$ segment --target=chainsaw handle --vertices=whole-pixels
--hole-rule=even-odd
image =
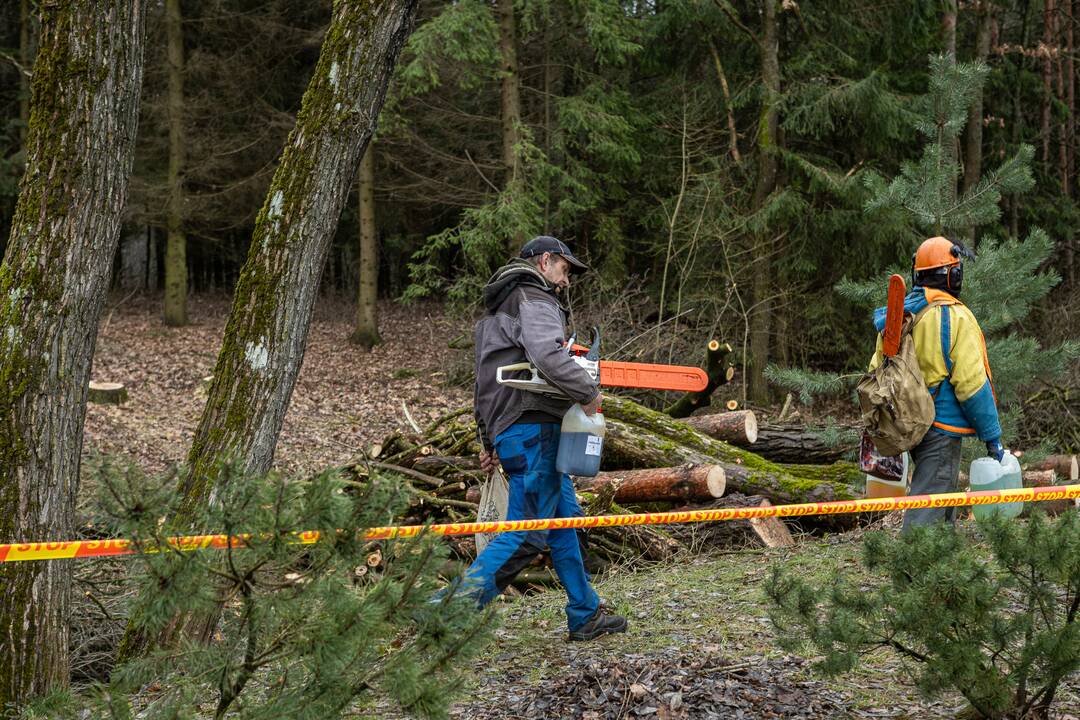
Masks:
[[[597,362],[600,360],[600,345],[601,339],[599,327],[595,326],[592,329],[592,342],[589,350],[586,356],[586,359]]]
[[[497,368],[496,379],[499,385],[505,384],[510,378],[504,378],[504,372],[508,373],[513,372],[530,371],[532,375],[532,379],[536,379],[537,375],[531,364],[528,361],[524,362],[508,365]]]

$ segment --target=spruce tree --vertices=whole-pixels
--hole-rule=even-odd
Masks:
[[[528,238],[545,232],[566,237],[574,243],[573,230],[591,222],[604,229],[595,235],[598,242],[618,244],[619,233],[608,220],[608,205],[624,197],[624,187],[635,179],[643,161],[635,135],[643,121],[626,86],[626,63],[642,49],[637,40],[640,26],[617,5],[603,0],[589,0],[579,3],[550,2],[531,4],[517,17],[520,61],[527,64],[526,52],[545,52],[544,67],[572,75],[562,82],[545,74],[542,106],[526,104],[514,147],[515,171],[504,184],[491,169],[495,147],[471,137],[454,136],[451,141],[464,147],[453,150],[470,158],[469,181],[484,177],[478,202],[465,203],[456,221],[427,237],[408,265],[412,283],[403,296],[411,300],[447,291],[450,299],[465,304],[476,300],[479,288],[507,258],[508,238]],[[406,48],[390,108],[395,114],[381,132],[393,142],[425,128],[408,112],[416,100],[425,102],[418,107],[442,102],[496,118],[499,111],[490,101],[491,89],[501,78],[492,5],[469,0],[450,4],[416,31]],[[487,87],[489,103],[476,108],[477,89]],[[552,41],[553,32],[576,34],[572,43]],[[445,268],[449,261],[457,272],[448,280]],[[538,90],[525,85],[522,94]]]
[[[867,223],[892,225],[899,221],[909,226],[905,244],[913,250],[923,238],[941,234],[970,239],[976,231],[981,234],[977,247],[978,260],[966,262],[963,300],[976,316],[987,338],[987,349],[1007,442],[1015,430],[1020,399],[1032,383],[1060,376],[1080,352],[1080,344],[1070,341],[1046,349],[1035,339],[1011,331],[1061,279],[1055,270],[1042,267],[1054,250],[1053,242],[1041,229],[1032,229],[1025,239],[1008,237],[1000,224],[1002,195],[1019,195],[1033,188],[1031,146],[1022,145],[997,168],[987,171],[976,185],[960,195],[956,190],[963,168],[945,149],[956,144],[967,120],[967,109],[977,89],[986,81],[987,67],[981,63],[955,63],[946,56],[931,57],[929,90],[914,107],[914,127],[926,142],[919,161],[903,163],[899,175],[889,180],[876,173],[868,173],[864,181],[871,195],[865,206]],[[805,403],[815,394],[836,393],[852,386],[860,375],[858,371],[837,377],[775,366],[768,369],[771,381],[798,392]],[[869,310],[885,303],[887,275],[898,272],[910,281],[910,266],[895,266],[869,280],[844,279],[835,289],[841,296]],[[864,368],[872,352],[872,335],[868,334],[866,356],[857,358],[854,364]]]

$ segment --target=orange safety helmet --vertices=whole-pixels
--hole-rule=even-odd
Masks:
[[[960,243],[941,236],[935,236],[922,242],[912,258],[912,285],[923,285],[933,276],[942,276],[944,280],[944,289],[954,295],[958,295],[962,287],[963,273],[962,258],[976,259],[974,254]],[[923,282],[918,281],[921,274]],[[925,272],[937,270],[936,273]]]
[[[913,264],[913,269],[917,272],[930,269],[958,264],[960,252],[954,242],[942,236],[938,236],[927,239],[921,244],[914,255]]]

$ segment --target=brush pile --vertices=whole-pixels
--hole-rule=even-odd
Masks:
[[[856,497],[863,476],[853,463],[805,464],[778,463],[754,452],[759,427],[751,411],[736,411],[679,420],[620,396],[604,395],[603,408],[607,425],[602,471],[596,478],[574,478],[584,514],[590,515],[697,508],[734,507],[850,499]],[[474,521],[485,476],[480,469],[477,430],[469,408],[462,408],[423,428],[413,424],[413,432],[396,433],[368,448],[364,457],[345,469],[358,481],[374,473],[395,475],[411,489],[412,503],[402,523]],[[582,534],[595,570],[607,563],[626,560],[666,560],[685,546],[702,544],[732,546],[789,544],[791,539],[782,520],[722,523],[723,528],[694,528],[674,526],[643,526],[594,529]],[[459,559],[468,563],[476,553],[471,540],[451,540]],[[554,574],[544,569],[524,573],[528,581],[554,581]],[[835,517],[830,522],[849,523],[849,518]],[[778,445],[766,445],[766,453]],[[791,444],[782,445],[787,454]]]

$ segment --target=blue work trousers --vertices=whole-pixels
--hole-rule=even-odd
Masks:
[[[556,572],[568,596],[566,611],[569,629],[573,631],[585,624],[598,608],[599,598],[590,584],[583,563],[576,531],[571,528],[546,531],[528,531],[500,533],[495,536],[466,572],[465,587],[482,606],[492,601],[511,581],[524,565],[547,546]],[[540,519],[580,515],[580,511],[569,476],[555,470],[560,433],[560,427],[554,423],[515,424],[495,438],[495,447],[509,483],[507,520]]]

